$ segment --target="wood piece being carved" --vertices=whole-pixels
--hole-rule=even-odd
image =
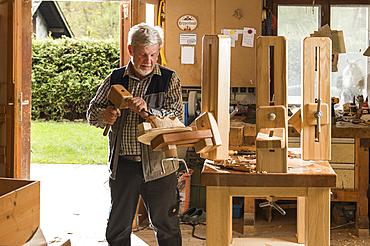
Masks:
[[[194,147],[197,153],[206,153],[217,147],[214,143],[221,144],[220,136],[219,134],[217,125],[211,113],[204,113],[194,121],[193,127],[186,127],[177,119],[171,119],[167,117],[169,119],[151,117],[146,120],[151,122],[144,122],[138,126],[139,135],[138,140],[140,142],[151,146],[154,151],[164,151],[166,158],[172,158],[177,156],[177,147]],[[152,128],[159,125],[160,127]]]

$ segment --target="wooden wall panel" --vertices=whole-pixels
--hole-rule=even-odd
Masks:
[[[180,1],[176,0],[167,0],[166,5],[165,44],[164,43],[167,66],[177,72],[182,82],[182,86],[200,86],[201,82],[201,66],[202,54],[201,56],[202,48],[202,36],[206,34],[212,34],[214,20],[213,19],[213,10],[214,6],[213,0],[205,0],[201,1],[195,0]],[[181,64],[180,56],[181,48],[179,44],[179,38],[181,33],[195,33],[197,36],[197,42],[195,48],[195,64],[190,65],[188,64]],[[180,17],[186,14],[190,14],[196,17],[198,22],[198,27],[192,31],[181,31],[177,26],[177,22]]]
[[[262,24],[262,1],[253,1],[235,0],[231,1],[223,0],[216,0],[215,11],[216,18],[215,27],[216,33],[220,33],[222,29],[243,29],[243,27],[250,27],[256,29],[254,44],[254,47],[241,47],[242,35],[240,35],[235,47],[231,49],[231,87],[256,87],[256,38],[261,34]],[[237,17],[233,16],[234,12],[239,9],[242,16],[239,20]]]
[[[169,0],[166,3],[165,51],[167,62],[167,66],[175,70],[179,75],[184,86],[200,86],[201,50],[201,40],[203,35],[208,34],[221,34],[221,29],[227,28],[234,29],[241,29],[244,27],[252,27],[256,29],[255,39],[261,34],[262,18],[261,20],[262,5],[262,1],[251,1],[235,0],[231,1],[225,0],[207,0],[201,1],[191,0],[187,1]],[[255,87],[256,79],[256,70],[255,47],[251,48],[241,46],[242,35],[240,35],[235,48],[232,48],[231,61],[231,86],[236,87]],[[191,65],[184,65],[180,63],[181,56],[180,52],[179,37],[180,33],[193,33],[197,34],[197,43],[195,49],[195,64]],[[181,31],[177,26],[177,22],[178,18],[186,14],[190,14],[196,17],[198,21],[198,27],[193,31]],[[239,9],[243,17],[239,19],[233,16],[235,10]]]

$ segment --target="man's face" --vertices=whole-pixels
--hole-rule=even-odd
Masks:
[[[155,64],[157,63],[160,47],[157,43],[156,45],[146,46],[138,46],[134,47],[130,45],[128,46],[128,50],[131,56],[131,62],[132,62],[136,72],[141,76],[145,76],[149,74],[153,71]]]

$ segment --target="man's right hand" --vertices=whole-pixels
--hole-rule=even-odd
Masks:
[[[101,120],[106,124],[111,125],[113,125],[117,119],[121,114],[119,109],[118,109],[113,106],[109,106],[102,111],[101,110],[100,116]]]

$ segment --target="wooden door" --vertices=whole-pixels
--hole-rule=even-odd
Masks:
[[[32,29],[31,18],[31,1],[13,0],[0,1],[0,176],[6,177],[23,178],[29,178],[30,172],[30,119],[31,73],[31,34]]]

